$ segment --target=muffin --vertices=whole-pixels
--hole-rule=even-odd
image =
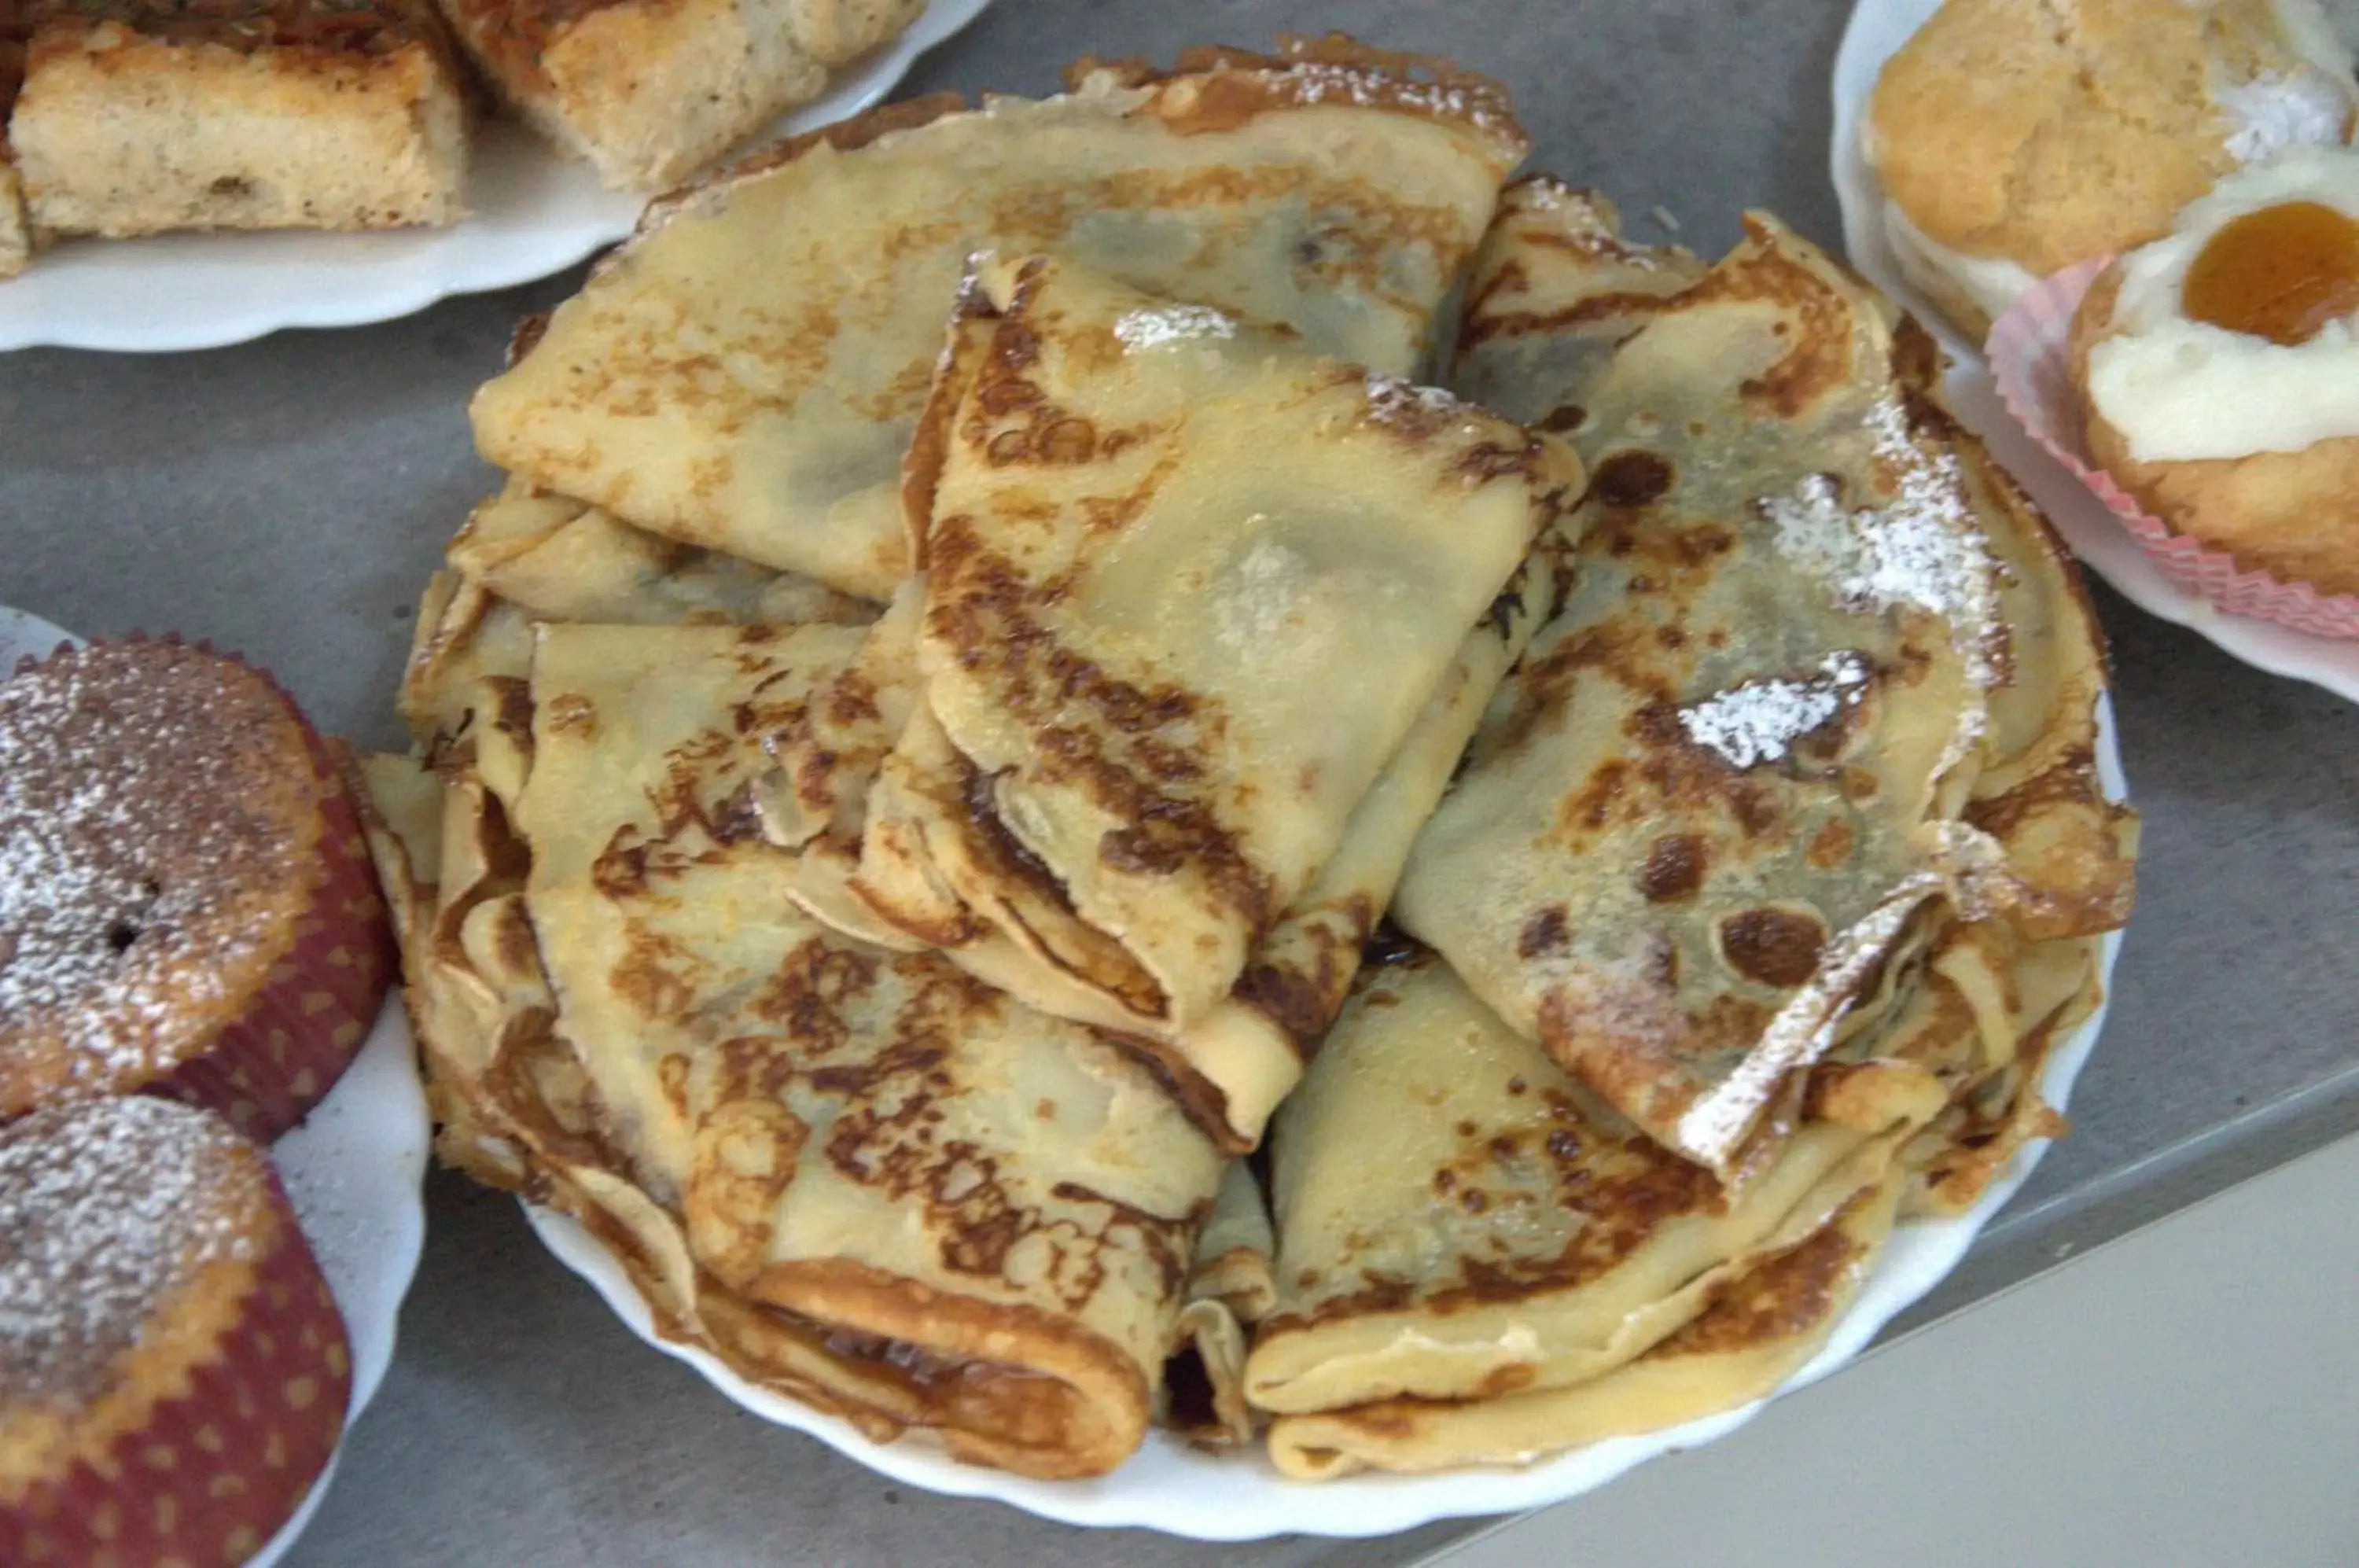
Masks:
[[[254,1555],[294,1512],[333,1454],[350,1394],[351,1363],[342,1322],[266,1155],[212,1113],[147,1096],[46,1106],[0,1128],[0,1562],[24,1568],[236,1564]]]
[[[2086,0],[2040,6],[2016,0],[1950,0],[1886,65],[1866,110],[1864,151],[1886,194],[1885,228],[1904,275],[1975,342],[2031,283],[2077,262],[2118,252],[2165,234],[2178,212],[2234,169],[2296,146],[2347,142],[2359,104],[2347,52],[2314,0]]]
[[[335,755],[267,676],[201,647],[136,639],[61,651],[0,682],[0,1121],[57,1100],[136,1092],[158,1093],[217,1109],[251,1137],[275,1138],[326,1094],[365,1037],[388,984],[387,925]]]
[[[2359,594],[2359,150],[2303,147],[2232,176],[2180,213],[2166,236],[2125,255],[2100,274],[2074,316],[2069,377],[2092,460],[2157,519],[2252,571],[2332,595]]]

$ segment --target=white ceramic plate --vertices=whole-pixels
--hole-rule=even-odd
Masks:
[[[466,194],[472,215],[450,229],[370,233],[186,234],[123,241],[77,240],[39,255],[18,278],[0,283],[0,350],[42,345],[130,352],[179,351],[223,346],[284,328],[346,326],[401,318],[445,297],[512,286],[557,272],[631,232],[646,198],[603,189],[589,165],[567,158],[512,121],[486,123],[477,141]],[[935,0],[901,38],[842,77],[824,96],[780,120],[768,136],[813,128],[875,105],[899,82],[919,54],[952,36],[983,10],[989,0]]]
[[[1520,1469],[1477,1468],[1424,1476],[1357,1475],[1318,1484],[1284,1480],[1259,1450],[1226,1458],[1211,1457],[1160,1432],[1151,1432],[1145,1448],[1114,1474],[1090,1482],[1043,1482],[960,1464],[916,1433],[888,1445],[872,1443],[846,1422],[748,1383],[707,1352],[662,1339],[654,1331],[648,1308],[610,1251],[571,1218],[527,1205],[527,1217],[549,1250],[593,1286],[627,1326],[655,1347],[690,1365],[731,1399],[760,1418],[809,1433],[859,1463],[902,1483],[953,1496],[992,1497],[1051,1519],[1083,1526],[1147,1528],[1206,1541],[1245,1541],[1288,1532],[1357,1538],[1392,1533],[1440,1519],[1534,1509],[1590,1491],[1646,1459],[1714,1440],[1747,1421],[1767,1401],[1661,1432],[1600,1443]],[[1895,1232],[1860,1298],[1821,1353],[1784,1386],[1780,1394],[1812,1383],[1854,1358],[1890,1320],[1926,1294],[1957,1265],[1981,1229],[2028,1177],[2047,1147],[2037,1141],[2022,1150],[1971,1212],[1956,1219],[1911,1221]],[[2050,1058],[2042,1089],[2060,1110],[2103,1027],[2103,1005]],[[2109,700],[2100,707],[2099,763],[2104,788],[2117,800],[2127,796]],[[2121,939],[2117,932],[2104,940],[2100,964],[2109,989]]]
[[[398,1312],[417,1268],[425,1230],[421,1184],[431,1133],[409,1034],[397,997],[389,997],[367,1041],[323,1101],[272,1148],[272,1157],[344,1321],[352,1354],[352,1390],[346,1429],[359,1418],[379,1387],[393,1356]],[[0,605],[0,680],[14,672],[19,656],[47,657],[62,642],[79,640],[39,618]],[[335,1473],[333,1457],[299,1509],[249,1565],[268,1568],[285,1553],[316,1510]]]
[[[2022,430],[1998,400],[1980,344],[1962,339],[1902,278],[1882,228],[1880,190],[1860,150],[1859,129],[1865,105],[1885,61],[1939,8],[1940,0],[1858,0],[1835,60],[1832,85],[1833,120],[1831,169],[1843,223],[1845,243],[1853,266],[1934,329],[1955,361],[1944,384],[1954,410],[2042,506],[2076,554],[2117,591],[2150,614],[2192,629],[2240,660],[2269,672],[2312,681],[2351,701],[2359,702],[2359,641],[2319,637],[2255,618],[2227,615],[2161,573],[2099,500]]]

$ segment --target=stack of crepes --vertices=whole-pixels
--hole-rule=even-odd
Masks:
[[[1332,39],[1191,56],[1172,72],[1085,63],[1060,99],[900,106],[786,147],[660,207],[475,400],[478,445],[512,477],[462,529],[427,596],[402,704],[419,749],[364,764],[445,1159],[578,1217],[620,1258],[669,1333],[882,1439],[923,1428],[964,1459],[1055,1478],[1112,1470],[1158,1420],[1208,1445],[1267,1439],[1289,1475],[1521,1458],[1753,1397],[1825,1331],[1897,1211],[1963,1206],[2021,1139],[2053,1129],[2034,1089],[2041,1051],[2094,1001],[2092,937],[2127,911],[2129,826],[2093,775],[2101,654],[2072,576],[2038,518],[1930,402],[1933,349],[1845,274],[1768,223],[1719,268],[1624,245],[1605,208],[1545,182],[1501,188],[1525,147],[1495,88]],[[1472,272],[1452,392],[1424,386],[1438,310]]]

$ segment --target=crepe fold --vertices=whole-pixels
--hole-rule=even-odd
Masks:
[[[926,396],[945,310],[973,250],[1060,251],[1143,288],[1292,328],[1322,353],[1398,374],[1419,363],[1430,317],[1480,239],[1500,184],[1526,146],[1495,86],[1441,66],[1332,39],[1288,41],[1276,56],[1196,50],[1168,73],[1132,65],[1077,67],[1071,93],[1043,102],[995,96],[968,110],[952,95],[885,107],[756,154],[746,165],[653,206],[637,237],[607,261],[472,406],[476,441],[484,457],[532,482],[597,505],[632,524],[882,601],[909,570],[897,501],[898,471]]]
[[[1589,469],[1569,597],[1494,702],[1460,779],[1411,853],[1395,916],[1445,954],[1477,995],[1661,1145],[1725,1176],[1792,1073],[1823,1056],[1931,901],[1974,902],[1968,884],[2000,860],[2001,847],[1964,816],[2009,655],[1984,508],[1933,397],[1934,360],[1914,350],[1890,307],[1820,252],[1764,216],[1716,267],[1621,242],[1604,204],[1547,182],[1513,187],[1479,263],[1456,381],[1470,393],[1568,436]]]
[[[1270,1218],[1258,1178],[1245,1160],[1228,1166],[1201,1233],[1165,1375],[1165,1398],[1158,1421],[1200,1448],[1219,1453],[1240,1448],[1253,1441],[1259,1421],[1244,1391],[1244,1370],[1252,1327],[1271,1311],[1276,1297],[1271,1274],[1274,1247]]]
[[[506,1013],[506,1051],[470,1035],[436,1057],[436,1078],[522,1158],[527,1190],[578,1214],[618,1253],[671,1334],[707,1344],[744,1375],[845,1415],[879,1438],[923,1427],[961,1456],[1044,1477],[1103,1473],[1136,1448],[1160,1398],[1201,1227],[1211,1212],[1224,1160],[1130,1055],[1078,1026],[1033,1012],[930,953],[896,953],[842,937],[783,897],[778,850],[760,836],[749,783],[768,764],[759,744],[856,655],[865,628],[549,626],[538,628],[530,672],[528,743],[493,772],[517,772],[498,891],[517,900],[542,1004]]]
[[[1868,1277],[1893,1223],[1901,1183],[1890,1175],[1849,1195],[1826,1224],[1763,1256],[1712,1289],[1701,1312],[1634,1359],[1588,1382],[1472,1401],[1392,1399],[1342,1410],[1280,1418],[1270,1432],[1272,1459],[1281,1473],[1300,1479],[1326,1479],[1364,1469],[1419,1472],[1474,1464],[1517,1464],[1620,1436],[1656,1431],[1742,1407],[1776,1390],[1821,1349]]]
[[[858,863],[845,885],[875,916],[1038,1007],[1135,1037],[1208,1127],[1248,1148],[1340,1000],[1364,939],[1487,694],[1527,634],[1548,570],[1527,560],[1578,472],[1568,452],[1486,411],[1301,351],[1289,335],[1134,291],[1058,259],[989,258],[967,292],[909,467],[909,517],[921,538],[922,604],[877,626],[877,669],[900,670],[908,716],[866,791]],[[828,803],[816,796],[781,838],[810,837]],[[801,748],[804,760],[865,751],[825,742]]]
[[[1273,1129],[1276,1297],[1245,1367],[1246,1398],[1274,1416],[1266,1442],[1282,1474],[1319,1480],[1369,1468],[1417,1472],[1479,1463],[1512,1464],[1733,1409],[1772,1393],[1821,1348],[1867,1279],[1897,1215],[1969,1207],[2024,1140],[2061,1130],[2035,1087],[2050,1047],[2086,1018],[2097,996],[2094,941],[2084,937],[2024,942],[2005,920],[1950,920],[1920,945],[1877,1018],[1792,1083],[1727,1182],[1650,1140],[1477,1001],[1442,961],[1412,949],[1371,972]]]
[[[1744,1181],[1733,1187],[1642,1135],[1482,1005],[1442,961],[1419,952],[1370,973],[1273,1129],[1276,1308],[1259,1327],[1245,1377],[1248,1399],[1275,1414],[1270,1451],[1287,1473],[1313,1477],[1366,1465],[1414,1469],[1532,1454],[1591,1440],[1584,1420],[1564,1415],[1563,1391],[1598,1385],[1706,1314],[1747,1275],[1827,1229],[1858,1199],[1888,1224],[1906,1118],[1871,1128],[1799,1118],[1796,1101],[1782,1108],[1787,1136],[1759,1141]]]
[[[832,591],[814,579],[690,546],[630,527],[605,510],[511,477],[500,492],[475,508],[446,550],[446,566],[537,620],[601,624],[864,624],[877,614],[876,604]]]
[[[865,625],[881,612],[877,604],[834,592],[809,577],[681,544],[625,525],[609,512],[511,477],[499,492],[475,507],[446,548],[443,568],[432,576],[419,604],[397,706],[416,742],[429,756],[454,743],[471,725],[480,681],[487,677],[522,680],[529,665],[532,625],[544,621],[610,624]]]

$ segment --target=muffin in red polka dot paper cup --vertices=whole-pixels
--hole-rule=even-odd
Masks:
[[[275,1139],[327,1094],[364,1040],[390,982],[390,934],[337,752],[266,674],[198,644],[135,638],[62,648],[0,681],[0,1121],[56,1101],[149,1092],[213,1108],[253,1138]]]
[[[2222,610],[2328,637],[2359,638],[2359,154],[2338,150],[2292,158],[2233,177],[2184,211],[2173,234],[2117,258],[2098,258],[2056,274],[2020,298],[1993,328],[1985,349],[2000,397],[2016,420],[2106,506],[2163,573]]]
[[[51,1105],[0,1127],[0,1561],[17,1568],[148,1568],[234,1565],[251,1559],[295,1511],[332,1455],[342,1427],[352,1372],[343,1323],[266,1153],[211,1112],[151,1096]]]

